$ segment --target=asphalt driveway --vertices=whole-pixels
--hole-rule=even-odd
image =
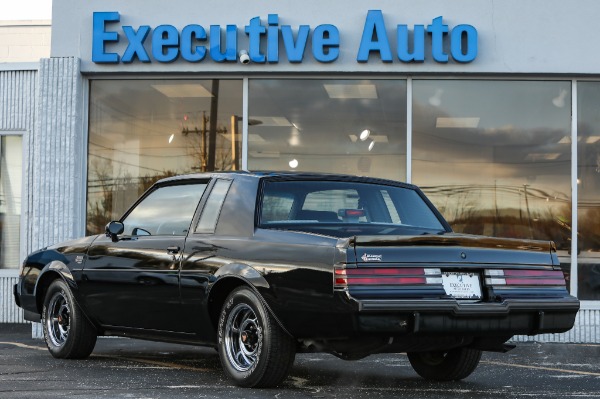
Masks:
[[[228,381],[221,370],[217,353],[212,349],[117,338],[100,339],[92,356],[86,360],[60,360],[52,358],[41,341],[30,339],[30,329],[0,324],[0,398],[145,398],[380,398],[600,398],[600,345],[554,344],[523,343],[507,354],[485,353],[478,369],[465,381],[448,383],[433,383],[424,381],[412,369],[405,355],[375,355],[359,361],[347,362],[325,354],[298,354],[290,376],[280,388],[259,390],[237,388]]]

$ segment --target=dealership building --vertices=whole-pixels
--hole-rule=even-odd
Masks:
[[[99,1],[54,0],[49,54],[29,63],[5,57],[0,45],[0,322],[21,321],[10,296],[20,263],[28,252],[71,238],[103,232],[106,222],[119,218],[131,203],[157,179],[177,174],[216,170],[297,170],[373,176],[410,182],[419,185],[457,232],[524,239],[554,240],[570,291],[582,301],[575,328],[568,333],[539,336],[535,339],[554,342],[600,342],[600,56],[593,43],[600,7],[598,1],[518,0],[443,0],[320,1],[308,0],[298,3],[267,0],[259,2],[179,0],[174,6],[157,0]],[[0,23],[0,40],[19,41],[18,35],[3,35]]]

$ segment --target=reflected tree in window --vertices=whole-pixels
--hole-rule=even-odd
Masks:
[[[218,170],[229,170],[238,168],[240,135],[239,130],[242,100],[242,80],[92,80],[90,89],[87,227],[88,234],[101,233],[108,221],[119,218],[148,187],[161,178],[180,174]]]

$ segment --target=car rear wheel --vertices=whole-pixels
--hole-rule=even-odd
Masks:
[[[88,357],[93,350],[98,336],[93,326],[87,319],[77,305],[69,288],[63,280],[55,280],[48,288],[44,301],[42,315],[44,338],[51,354],[57,358],[81,359]]]
[[[445,352],[441,351],[421,352],[408,353],[409,360],[414,370],[422,377],[429,380],[445,381],[460,380],[469,376],[476,368],[480,360],[482,354],[481,350],[466,348],[458,348]]]
[[[295,340],[282,329],[266,308],[257,294],[247,287],[239,287],[230,294],[226,300],[220,315],[218,327],[219,351],[220,358],[223,368],[236,385],[244,387],[271,387],[280,384],[288,374],[295,359]]]

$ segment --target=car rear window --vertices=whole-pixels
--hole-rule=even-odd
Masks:
[[[402,226],[417,227],[442,231],[445,230],[442,223],[434,212],[417,191],[409,188],[368,183],[356,182],[321,181],[308,181],[296,180],[294,181],[265,181],[263,188],[260,221],[261,227],[284,228],[288,226],[311,226],[326,225],[330,228],[341,227],[348,225],[361,226],[368,225],[394,227]]]

